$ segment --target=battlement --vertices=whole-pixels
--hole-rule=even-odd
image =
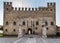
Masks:
[[[18,11],[38,11],[39,8],[29,8],[25,7],[27,8],[21,8],[13,7],[12,6],[13,10]]]
[[[18,11],[37,11],[41,10],[39,11],[46,10],[48,9],[46,7],[42,7],[34,8],[29,8],[25,7],[27,8],[22,8],[12,7],[13,10]]]
[[[4,2],[4,5],[8,5],[6,6],[11,5],[12,9],[12,10],[19,11],[36,11],[40,10],[38,11],[45,10],[47,11],[48,7],[53,6],[55,6],[55,2],[49,2],[47,3],[47,7],[43,7],[33,8],[29,8],[25,7],[27,8],[21,7],[23,8],[12,7],[12,2]]]
[[[4,5],[12,5],[12,2],[4,2]]]
[[[50,6],[55,6],[55,2],[48,2],[47,5]]]

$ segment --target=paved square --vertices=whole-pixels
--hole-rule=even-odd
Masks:
[[[40,38],[24,38],[24,37],[19,39],[17,38],[9,37],[11,38],[6,37],[4,38],[0,38],[0,43],[60,43],[60,39],[58,38],[44,38],[46,39]]]

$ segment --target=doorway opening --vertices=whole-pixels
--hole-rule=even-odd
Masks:
[[[28,27],[27,34],[32,34],[32,30],[33,29],[29,28]]]

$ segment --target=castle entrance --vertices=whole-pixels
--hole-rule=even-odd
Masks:
[[[33,29],[29,28],[28,27],[27,34],[32,34],[32,30]]]

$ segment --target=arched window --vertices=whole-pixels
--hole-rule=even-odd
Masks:
[[[14,20],[13,25],[16,25],[16,22]]]
[[[6,25],[8,25],[8,21],[6,21]]]

